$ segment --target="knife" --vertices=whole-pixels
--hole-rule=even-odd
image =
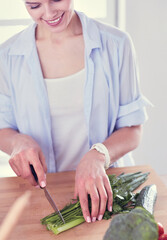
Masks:
[[[46,197],[52,207],[56,213],[58,213],[64,224],[65,224],[65,221],[60,211],[56,205],[54,201],[46,188],[47,187],[42,188],[39,183],[38,180],[38,178],[34,168],[32,164],[30,164],[30,168],[35,180],[39,185],[42,190],[43,188]]]

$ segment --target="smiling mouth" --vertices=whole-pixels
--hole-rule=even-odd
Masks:
[[[62,18],[64,14],[64,12],[61,16],[55,19],[51,20],[44,20],[45,22],[51,25],[53,25],[59,22],[60,22],[60,21]]]

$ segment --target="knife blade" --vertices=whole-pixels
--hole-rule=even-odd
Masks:
[[[56,204],[52,198],[50,194],[46,188],[47,187],[42,188],[41,186],[40,188],[44,190],[45,195],[48,201],[56,213],[58,213],[58,214],[62,220],[65,225],[65,221],[60,211],[56,205]],[[30,164],[30,168],[35,180],[39,185],[40,186],[39,181],[38,183],[38,178],[34,168],[32,164]]]

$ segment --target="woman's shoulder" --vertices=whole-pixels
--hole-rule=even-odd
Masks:
[[[4,42],[0,44],[0,54],[8,54],[12,48],[15,49],[18,47],[19,48],[23,45],[25,46],[27,42],[28,41],[27,36],[30,35],[30,34],[32,27],[34,24],[32,24],[30,25],[23,30],[17,33],[8,39]]]
[[[4,51],[8,49],[10,49],[10,48],[15,41],[17,41],[17,40],[19,37],[21,33],[22,32],[20,32],[16,34],[11,37],[4,42],[0,44],[0,52]]]
[[[107,44],[109,47],[110,45],[112,50],[113,48],[113,46],[120,50],[120,51],[124,52],[124,49],[128,49],[131,51],[135,50],[134,49],[134,46],[133,41],[131,35],[127,32],[115,26],[111,25],[101,22],[98,20],[92,20],[96,26],[99,32],[100,37],[103,44]]]
[[[111,36],[109,37],[114,38],[118,40],[122,40],[129,39],[130,37],[129,33],[113,25],[105,23],[101,21],[94,19],[92,19],[92,20],[97,27],[101,35]]]

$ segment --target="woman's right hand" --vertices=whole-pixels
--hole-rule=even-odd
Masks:
[[[38,181],[41,187],[45,187],[46,185],[46,177],[47,167],[45,162],[45,158],[40,147],[36,142],[34,139],[27,135],[23,134],[16,134],[14,138],[13,148],[12,152],[11,157],[9,160],[9,163],[11,167],[16,174],[16,175],[28,180],[30,184],[34,186],[38,185],[33,176],[30,167],[30,163],[34,168],[38,178]]]

